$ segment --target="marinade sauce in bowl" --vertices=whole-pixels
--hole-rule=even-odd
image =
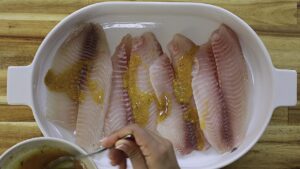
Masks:
[[[12,147],[8,150],[1,156],[0,163],[0,169],[44,169],[52,161],[60,157],[65,156],[76,155],[86,153],[81,149],[74,144],[59,139],[47,138],[35,138],[28,140],[24,141]],[[60,168],[77,169],[96,169],[96,168],[92,160],[87,158],[79,161],[76,161],[74,166],[70,167],[68,163],[64,166],[60,166]]]

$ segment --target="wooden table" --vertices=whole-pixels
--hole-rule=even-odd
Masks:
[[[35,137],[42,136],[35,122],[30,108],[23,106],[8,106],[6,100],[6,83],[7,67],[11,65],[26,65],[31,63],[36,51],[46,34],[63,18],[77,9],[96,2],[92,0],[68,0],[64,1],[58,0],[1,0],[0,3],[0,153],[4,152],[9,147],[23,140]],[[246,21],[259,35],[267,47],[272,57],[273,64],[278,68],[293,69],[300,73],[300,0],[228,0],[224,1],[220,0],[196,0],[196,2],[202,2],[209,3],[223,7],[231,11]],[[268,169],[287,168],[300,168],[300,105],[293,107],[285,107],[277,108],[267,129],[262,137],[249,153],[237,161],[225,168],[264,168]]]

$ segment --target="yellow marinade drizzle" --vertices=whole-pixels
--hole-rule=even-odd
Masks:
[[[196,127],[196,131],[198,131],[199,132],[195,132],[197,140],[197,148],[198,150],[202,150],[203,149],[205,145],[204,142],[205,142],[204,140],[204,136],[200,126],[202,124],[199,121],[197,110],[194,107],[190,106],[189,106],[187,110],[184,113],[184,120],[188,122],[192,123],[192,125]]]
[[[148,66],[143,64],[139,55],[135,53],[132,53],[131,57],[130,55],[129,67],[127,71],[123,76],[123,83],[125,88],[127,88],[129,96],[131,103],[133,114],[134,119],[137,124],[139,124],[144,127],[147,125],[149,118],[149,109],[151,104],[155,101],[155,97],[153,93],[145,92],[141,91],[137,85],[137,70],[139,66],[143,66],[148,69]]]
[[[164,93],[161,97],[160,99],[157,99],[157,103],[159,112],[157,120],[158,122],[162,122],[172,113],[171,110],[172,103],[170,99],[170,96],[168,94]]]
[[[200,46],[193,46],[191,49],[182,56],[180,58],[175,64],[175,78],[173,82],[174,91],[176,98],[179,103],[185,104],[189,104],[191,100],[192,96],[192,89],[191,85],[192,77],[191,72],[192,74],[192,68],[194,60],[194,56],[199,47]]]
[[[64,93],[71,99],[74,101],[78,102],[82,102],[85,100],[86,94],[79,90],[79,78],[81,71],[85,66],[86,68],[88,73],[87,78],[87,87],[89,90],[92,96],[93,101],[98,104],[102,104],[103,102],[103,98],[104,92],[102,88],[95,82],[97,81],[90,80],[90,79],[89,75],[92,67],[93,61],[85,61],[79,60],[72,65],[61,73],[56,74],[50,69],[47,73],[45,77],[44,81],[48,89],[52,91]]]
[[[199,46],[194,45],[190,50],[180,57],[178,61],[175,64],[175,78],[173,82],[174,92],[176,99],[179,103],[184,104],[188,106],[188,108],[184,113],[184,120],[187,122],[193,123],[191,124],[196,127],[198,132],[194,132],[197,136],[197,149],[201,150],[205,146],[204,142],[204,138],[200,125],[205,125],[203,121],[200,123],[197,111],[190,103],[193,95],[191,81],[192,83],[192,71],[194,60],[195,53],[199,50]]]
[[[200,122],[201,128],[203,131],[206,127],[206,124],[205,119],[207,118],[208,112],[208,102],[207,98],[204,102],[203,107],[204,105],[204,108],[202,112],[201,113]]]
[[[97,84],[97,81],[93,80],[92,81],[89,77],[87,84],[89,90],[91,95],[94,102],[98,104],[103,104],[104,100],[104,92],[102,88]]]
[[[188,121],[194,124],[196,123],[200,123],[199,122],[198,114],[196,109],[191,107],[190,105],[188,108],[184,113],[184,120],[187,121]]]

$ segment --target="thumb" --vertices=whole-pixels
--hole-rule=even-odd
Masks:
[[[131,161],[132,165],[134,169],[148,169],[145,159],[139,147],[135,142],[124,139],[120,139],[122,140],[117,141],[115,145],[115,148],[124,152],[128,157]]]

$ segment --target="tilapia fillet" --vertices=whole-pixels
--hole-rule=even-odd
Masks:
[[[177,101],[181,106],[184,111],[184,120],[185,134],[185,138],[190,147],[197,150],[204,150],[208,148],[208,144],[204,137],[202,130],[201,131],[198,115],[193,97],[192,84],[192,71],[194,62],[194,58],[196,53],[200,48],[192,41],[183,35],[179,34],[175,34],[171,41],[168,45],[168,49],[170,53],[172,64],[174,68],[175,76],[172,85],[174,89],[174,93]]]
[[[81,71],[86,68],[85,59],[83,55],[84,49],[83,50],[84,45],[83,43],[88,36],[90,31],[94,24],[86,24],[82,25],[70,34],[62,44],[56,53],[51,67],[48,71],[45,77],[44,82],[48,89],[47,94],[47,98],[46,115],[49,120],[62,127],[72,132],[75,130],[76,122],[77,121],[78,107],[80,99],[79,98],[81,85],[81,81],[85,81],[85,75]]]
[[[173,85],[175,91],[175,95],[178,101],[183,104],[190,104],[192,99],[193,99],[192,94],[192,89],[191,84],[192,76],[191,74],[192,70],[193,60],[195,53],[198,49],[198,47],[196,44],[186,37],[180,34],[175,34],[173,38],[169,44],[167,45],[170,55],[171,60],[175,71],[175,77]]]
[[[139,37],[134,37],[132,41],[132,47],[130,59],[129,64],[129,68],[124,80],[125,85],[128,91],[129,96],[131,104],[133,116],[133,122],[138,124],[151,130],[155,130],[156,126],[156,117],[157,109],[155,101],[155,95],[150,81],[149,70],[150,65],[162,54],[162,50],[160,45],[157,40],[154,34],[150,32],[146,32]]]
[[[201,46],[200,52],[196,55],[194,69],[192,73],[193,77],[192,82],[193,92],[199,116],[201,127],[204,133],[206,138],[213,147],[219,149],[224,141],[222,137],[221,128],[223,128],[222,120],[223,120],[222,114],[223,108],[223,96],[218,85],[217,73],[216,66],[212,52],[210,44]]]
[[[239,146],[246,132],[246,121],[247,81],[248,77],[246,64],[237,36],[231,29],[224,25],[221,25],[219,29],[214,32],[211,37],[209,42],[201,47],[200,51],[196,54],[195,65],[193,72],[192,85],[194,97],[199,115],[201,127],[209,143],[218,151],[222,153],[229,151],[231,151]]]
[[[129,97],[128,91],[124,83],[124,79],[127,75],[129,64],[130,57],[131,53],[132,39],[131,35],[127,34],[121,41],[121,42],[116,49],[115,53],[112,57],[113,68],[112,81],[111,93],[109,109],[105,119],[105,135],[108,135],[132,122],[133,118],[131,104]]]
[[[86,66],[89,68],[81,70],[86,73],[86,79],[82,83],[80,91],[80,102],[78,110],[78,114],[76,126],[76,143],[90,152],[98,148],[96,144],[104,135],[103,131],[104,129],[104,120],[108,109],[109,103],[112,73],[112,64],[110,54],[108,47],[106,36],[101,26],[94,24],[85,40],[82,55],[87,58],[91,60],[90,64]]]
[[[104,117],[107,107],[109,99],[112,68],[109,51],[104,32],[101,26],[93,23],[89,23],[81,26],[68,36],[68,37],[59,48],[56,54],[51,68],[47,73],[45,79],[45,83],[48,89],[47,102],[47,116],[49,120],[66,129],[72,132],[76,131],[76,142],[90,152],[94,143],[98,142],[102,135],[104,121]]]
[[[192,151],[193,148],[188,143],[186,136],[185,124],[184,117],[184,111],[180,104],[177,101],[174,92],[173,85],[172,85],[174,78],[174,72],[173,68],[169,59],[166,55],[162,55],[151,65],[150,70],[150,78],[158,101],[159,107],[159,112],[158,119],[157,130],[162,136],[166,138],[172,142],[176,150],[183,154],[186,154]]]

